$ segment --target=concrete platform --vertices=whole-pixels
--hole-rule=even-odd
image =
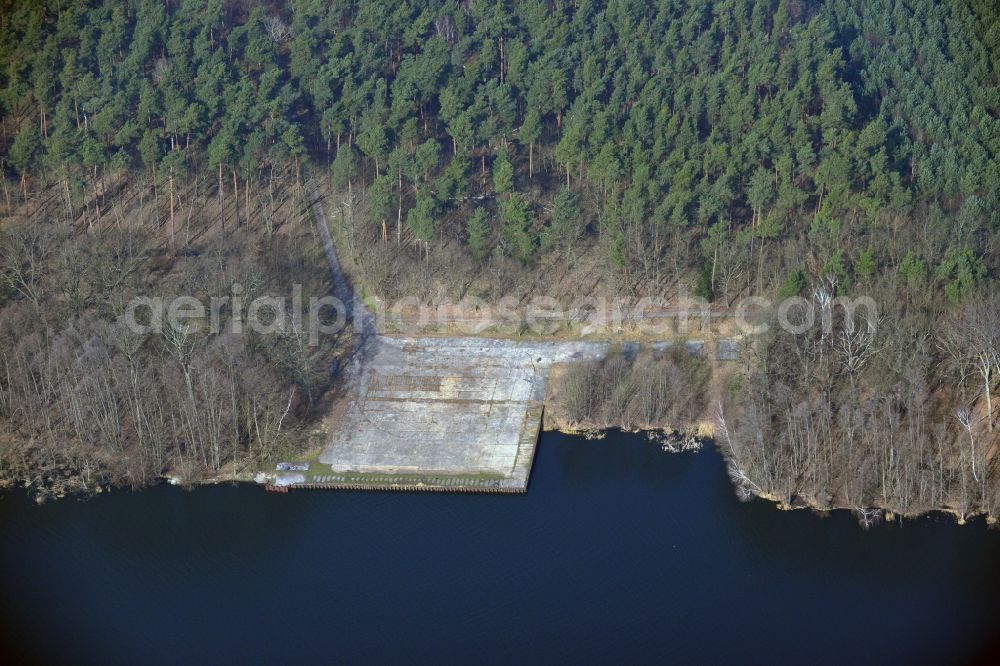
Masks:
[[[590,342],[527,342],[473,338],[411,338],[378,336],[351,366],[346,408],[332,423],[330,441],[303,485],[307,487],[327,487],[504,492],[525,492],[540,426],[547,378],[552,364],[573,359],[597,358],[606,353],[607,344]]]

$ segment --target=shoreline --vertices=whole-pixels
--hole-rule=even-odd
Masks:
[[[614,425],[570,424],[546,410],[539,434],[553,432],[588,440],[603,440],[615,432],[638,436],[644,435],[647,441],[659,443],[665,456],[680,453],[699,453],[707,446],[711,446],[727,466],[732,463],[703,423],[693,428],[643,425],[626,428]],[[224,485],[244,485],[264,488],[268,485],[262,478],[272,478],[273,472],[255,470],[221,474],[199,479],[185,479],[175,474],[161,475],[149,484],[132,489],[108,484],[95,484],[91,487],[75,488],[61,485],[40,494],[30,486],[8,478],[0,479],[0,499],[6,494],[20,493],[30,497],[35,504],[75,497],[81,499],[106,493],[123,491],[138,492],[163,484],[175,486],[191,491],[204,487]],[[809,510],[819,517],[834,511],[846,511],[858,516],[858,510],[877,513],[874,521],[867,523],[859,517],[859,525],[864,529],[877,527],[879,523],[918,519],[933,514],[942,514],[955,518],[955,523],[962,526],[981,519],[987,527],[995,527],[998,523],[997,517],[980,510],[964,514],[950,506],[939,506],[916,512],[906,512],[895,508],[877,505],[862,507],[852,506],[835,501],[824,507],[812,496],[804,494],[793,495],[790,502],[772,493],[754,492],[744,500],[739,495],[737,486],[729,479],[736,498],[745,502],[755,498],[766,501],[779,511]],[[438,491],[435,487],[403,487],[355,488],[330,488],[300,487],[306,491],[315,489],[419,492]],[[679,441],[696,442],[696,446],[669,448],[666,443]]]

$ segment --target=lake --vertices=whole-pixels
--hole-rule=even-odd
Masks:
[[[735,496],[718,453],[708,447],[700,453],[667,454],[641,436],[614,433],[597,442],[546,432],[540,443],[528,493],[522,496],[294,491],[282,496],[249,486],[220,486],[187,491],[167,486],[34,505],[20,493],[0,499],[0,650],[21,658],[100,663],[205,661],[381,663],[393,661],[628,663],[683,662],[954,663],[983,658],[1000,645],[1000,533],[978,522],[959,528],[950,517],[933,516],[863,532],[845,511],[824,517],[805,511],[782,512],[762,500],[742,504]]]

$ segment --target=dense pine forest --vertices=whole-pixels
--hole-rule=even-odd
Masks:
[[[499,251],[525,263],[540,261],[544,251],[597,242],[627,286],[683,279],[706,296],[728,297],[750,288],[794,287],[828,271],[850,281],[901,271],[917,290],[942,288],[956,302],[980,285],[990,271],[1000,185],[996,11],[991,2],[633,2],[292,2],[280,7],[218,0],[205,2],[6,3],[2,20],[4,163],[9,201],[61,181],[68,215],[73,216],[123,170],[148,174],[164,190],[205,171],[238,196],[266,189],[276,170],[293,179],[306,158],[328,165],[338,185],[354,181],[366,189],[372,233],[437,244],[463,242],[477,258]]]
[[[43,342],[91,314],[115,315],[112,303],[70,306],[62,288],[35,289],[31,270],[59,274],[58,250],[37,263],[34,233],[77,234],[102,247],[126,227],[170,265],[208,255],[201,246],[250,247],[267,257],[289,228],[305,180],[319,177],[351,213],[339,216],[337,238],[358,283],[376,295],[463,293],[478,275],[495,294],[541,284],[558,269],[595,268],[598,283],[569,280],[585,293],[598,289],[630,296],[690,293],[724,307],[744,296],[868,294],[880,302],[882,323],[878,335],[840,323],[832,335],[763,338],[711,408],[741,487],[789,501],[802,494],[817,504],[886,505],[910,512],[936,506],[997,512],[997,481],[992,460],[992,393],[1000,367],[995,290],[1000,236],[1000,18],[991,0],[940,3],[929,0],[690,0],[373,1],[258,3],[217,0],[98,2],[5,0],[0,11],[0,115],[5,222],[0,307],[55,311],[36,326]],[[13,424],[38,414],[19,405],[32,390],[0,377],[0,415]],[[6,366],[39,362],[37,353],[11,354],[21,333],[6,326]],[[236,425],[233,448],[246,447],[248,427]],[[146,456],[144,466],[157,474],[169,463]],[[303,386],[288,372],[277,384]]]

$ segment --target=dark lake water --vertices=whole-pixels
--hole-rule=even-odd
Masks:
[[[212,487],[189,492],[169,487],[33,506],[19,494],[0,500],[0,651],[39,660],[112,663],[211,662],[461,662],[661,663],[665,660],[704,663],[957,663],[989,657],[1000,635],[1000,532],[936,517],[861,532],[852,516],[840,512],[826,519],[804,511],[780,512],[765,502],[738,503],[716,452],[668,455],[641,437],[618,434],[590,442],[556,434],[543,435],[527,496],[307,492],[273,495],[254,487]]]

